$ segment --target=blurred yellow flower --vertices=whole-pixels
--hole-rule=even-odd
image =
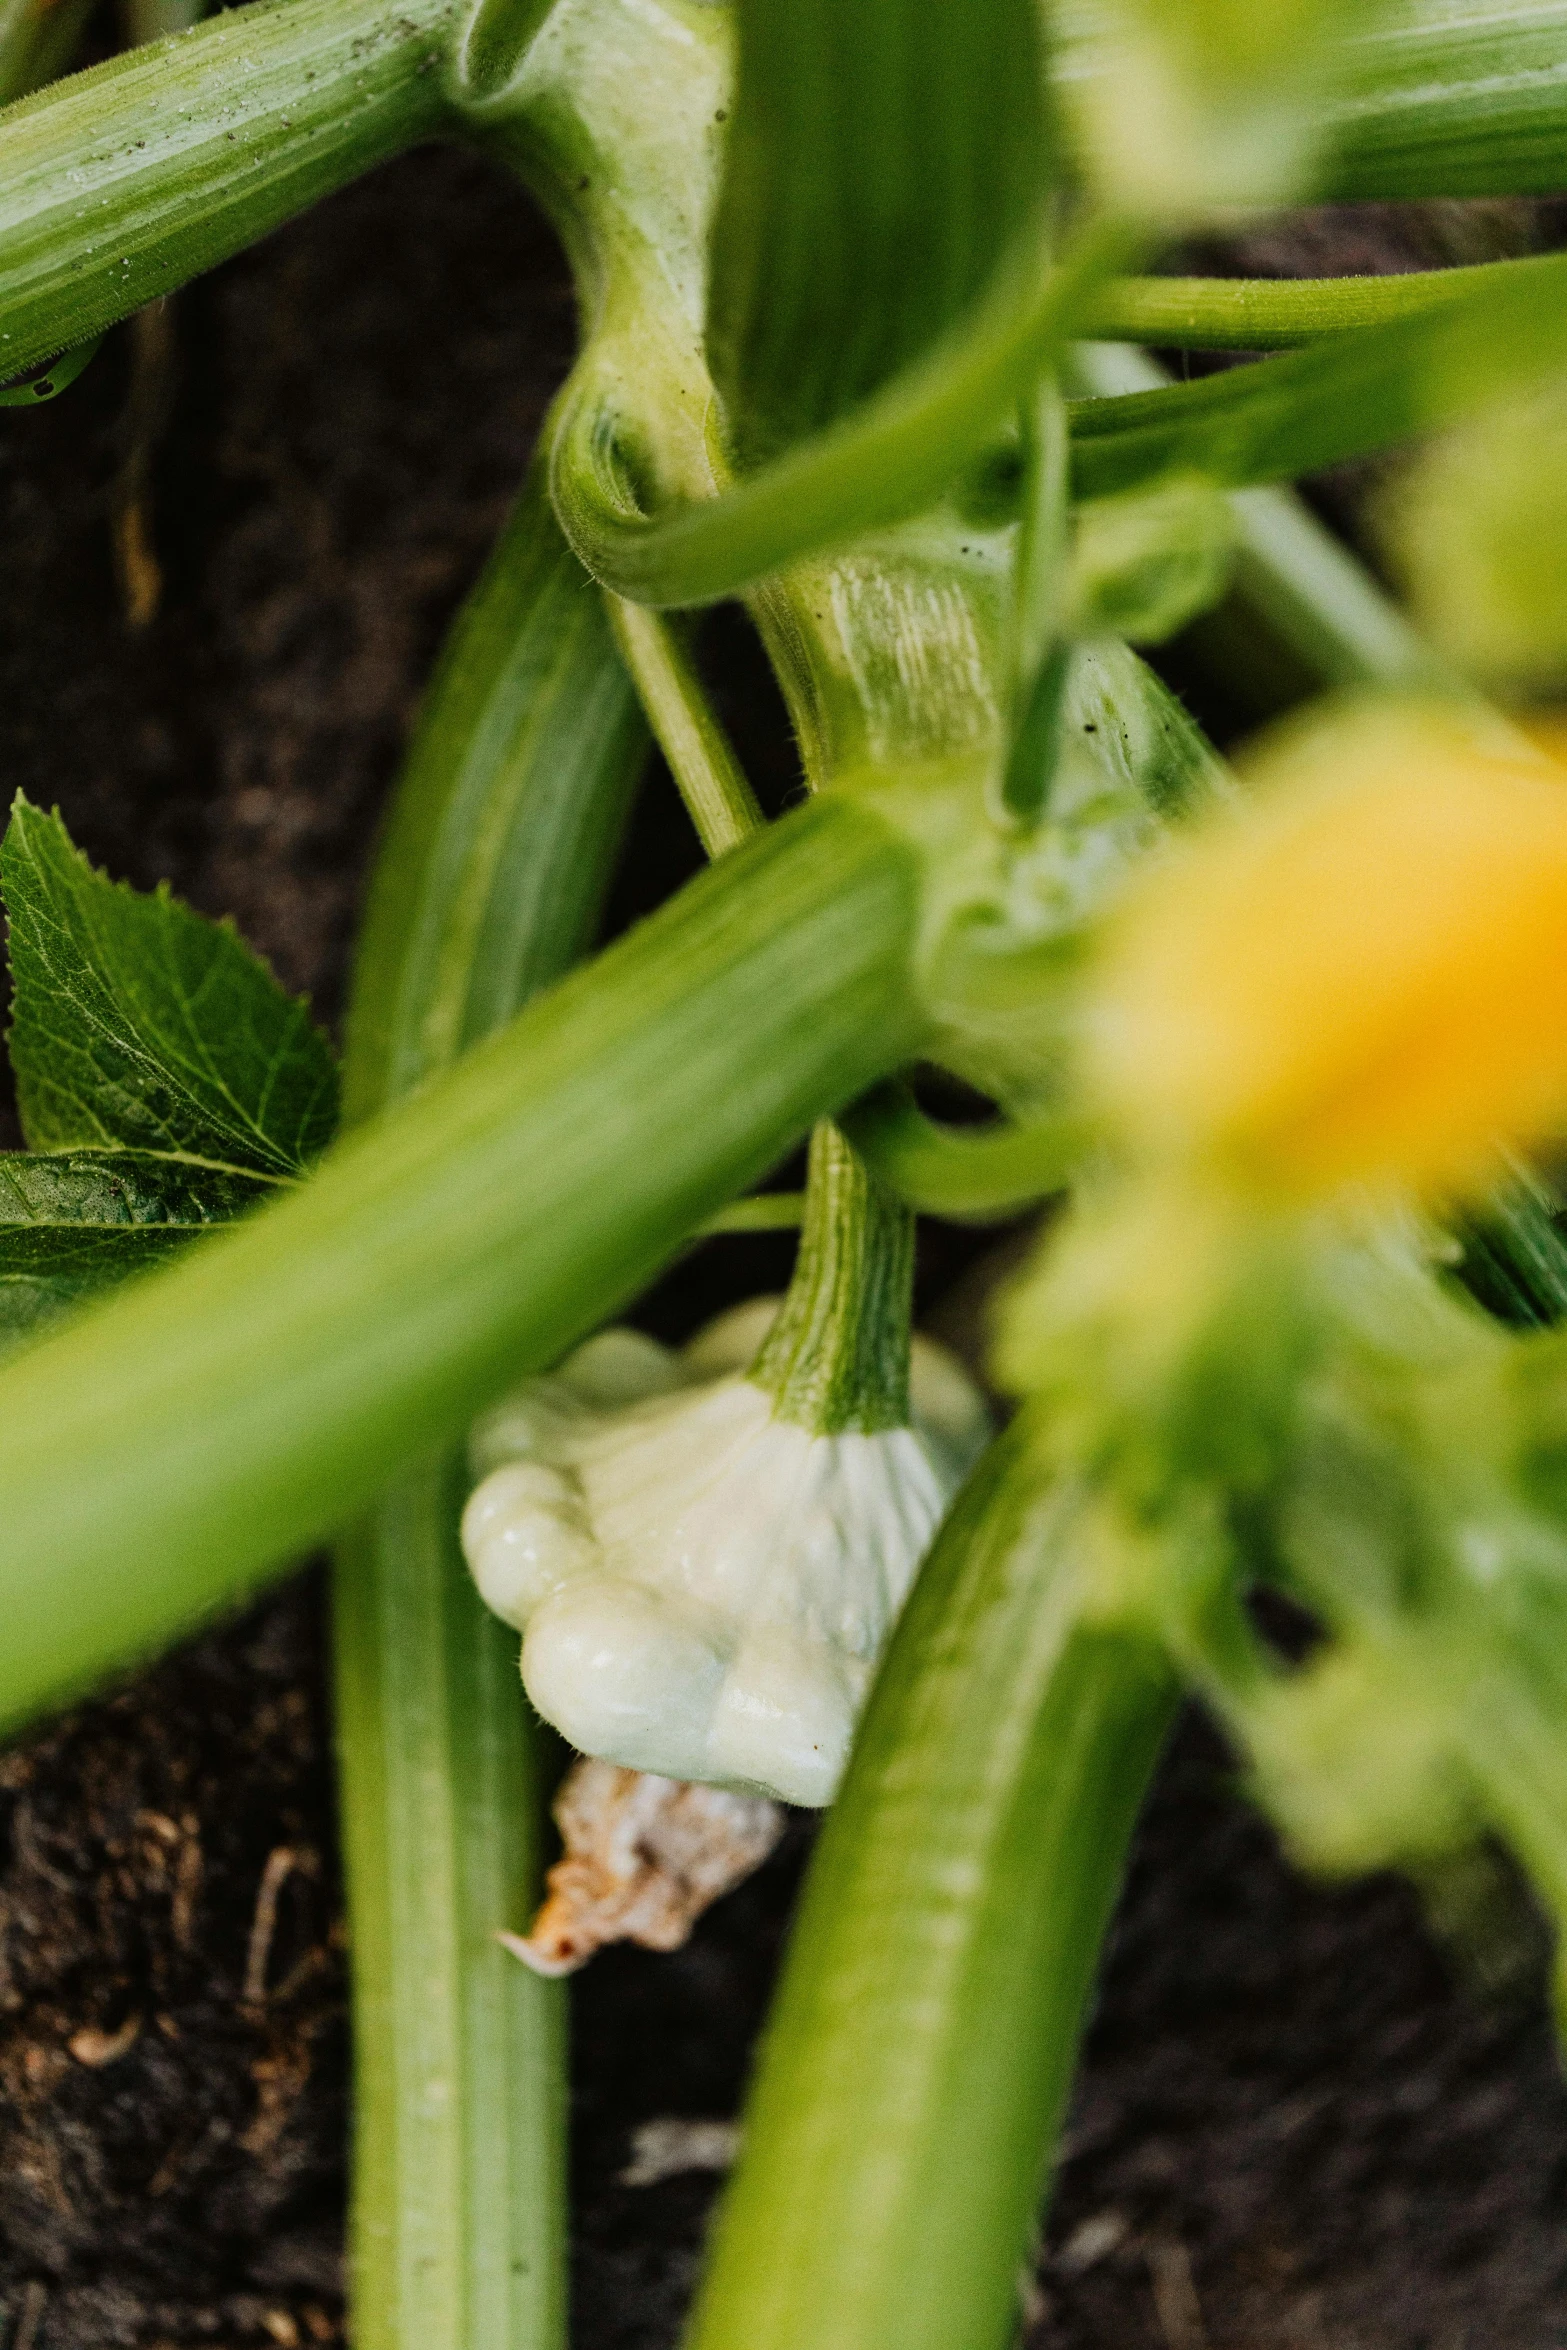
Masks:
[[[1255,801],[1175,849],[1128,899],[1101,958],[1088,1015],[1089,1081],[1122,1128],[1149,1157],[1216,1160],[1233,1176],[1272,1191],[1312,1196],[1348,1184],[1403,1184],[1426,1192],[1480,1182],[1503,1145],[1540,1136],[1567,1113],[1567,768],[1498,741],[1480,746],[1454,714],[1406,708],[1357,713],[1297,734],[1258,763]]]

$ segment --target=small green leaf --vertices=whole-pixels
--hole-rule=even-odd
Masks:
[[[738,84],[714,236],[708,323],[709,359],[742,460],[754,463],[832,421],[918,356],[976,300],[1018,234],[1038,229],[1052,164],[1035,0],[965,0],[963,7],[934,10],[909,0],[740,0]]]
[[[98,874],[74,847],[58,816],[45,816],[18,796],[0,853],[15,993],[10,1043],[24,1130],[35,1149],[99,1148],[149,1151],[272,1179],[297,1176],[329,1141],[336,1122],[336,1073],[328,1046],[302,1003],[288,997],[231,928],[199,917],[166,891],[143,895]]]
[[[228,1174],[153,1153],[89,1150],[43,1155],[0,1153],[0,1352],[28,1339],[86,1297],[134,1274],[152,1269],[202,1231],[220,1226],[271,1190],[260,1178]]]

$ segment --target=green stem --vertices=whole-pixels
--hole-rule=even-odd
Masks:
[[[1415,690],[1466,691],[1361,563],[1292,491],[1264,486],[1232,493],[1229,500],[1237,542],[1231,589],[1225,605],[1196,624],[1195,640],[1233,693],[1237,676],[1250,680],[1265,663],[1276,670],[1281,654],[1291,675],[1279,699],[1290,699],[1290,690],[1375,684]],[[1164,389],[1172,379],[1147,353],[1124,346],[1095,343],[1080,346],[1073,357],[1073,373],[1092,394],[1107,398]]]
[[[94,0],[0,0],[0,108],[55,79],[68,69],[93,10]]]
[[[750,786],[707,699],[688,648],[677,626],[651,610],[609,595],[606,600],[617,642],[639,690],[642,704],[706,854],[714,859],[760,829],[764,820]]]
[[[913,1271],[913,1221],[907,1211],[873,1176],[837,1126],[823,1120],[812,1133],[804,1222],[798,1258],[788,1293],[749,1376],[774,1396],[776,1416],[821,1434],[906,1427],[909,1416],[909,1358]]]
[[[1391,275],[1316,279],[1262,279],[1171,277],[1120,278],[1110,283],[1094,306],[1087,331],[1098,337],[1183,349],[1262,351],[1291,348],[1320,341],[1350,329],[1376,325],[1510,280],[1526,285],[1544,270],[1550,283],[1549,257],[1533,257],[1444,269]]]
[[[1464,295],[1427,303],[1410,314],[1193,383],[1139,396],[1075,403],[1072,412],[1074,490],[1081,497],[1093,497],[1144,487],[1176,473],[1198,472],[1225,487],[1292,477],[1446,428],[1491,399],[1527,388],[1567,361],[1567,256],[1552,255]]]
[[[945,1127],[925,1116],[904,1084],[881,1087],[844,1120],[846,1132],[875,1175],[913,1209],[958,1221],[1008,1217],[1062,1188],[1079,1168],[1094,1135],[1084,1119],[1059,1116],[1019,1125],[1004,1121],[981,1127]]]
[[[545,1765],[517,1682],[515,1639],[479,1603],[455,1539],[467,1481],[461,1451],[403,1467],[367,1519],[339,1546],[335,1593],[338,1740],[355,2002],[353,2333],[360,2350],[558,2350],[565,2340],[565,2018],[562,1991],[518,1966],[495,1941],[496,1928],[526,1930],[542,1876]],[[593,930],[646,738],[593,587],[562,542],[535,476],[449,637],[391,810],[356,964],[344,1089],[356,1120],[414,1089],[574,960]]]
[[[1015,2329],[1017,2279],[1035,2223],[1097,1957],[1121,1878],[1128,1838],[1171,1713],[1174,1687],[1158,1651],[1131,1633],[1096,1626],[1084,1609],[1082,1495],[1051,1485],[1039,1427],[1023,1419],[990,1451],[954,1508],[899,1626],[814,1861],[747,2117],[740,2165],[722,2211],[687,2350],[1002,2350]]]
[[[874,808],[835,793],[796,811],[698,877],[677,899],[365,1130],[337,1145],[309,1183],[149,1281],[129,1287],[0,1371],[0,1579],[8,1608],[0,1668],[0,1726],[7,1727],[170,1638],[363,1509],[398,1465],[454,1438],[504,1382],[545,1366],[644,1285],[705,1216],[757,1180],[805,1130],[921,1049],[927,1022],[914,972],[923,892],[923,853]]]
[[[650,518],[638,510],[625,481],[618,449],[620,420],[593,379],[567,407],[555,444],[551,486],[564,529],[589,569],[619,596],[659,606],[700,605],[731,594],[791,563],[905,518],[934,502],[1076,330],[1094,289],[1128,249],[1128,231],[1118,223],[1091,225],[1055,270],[1042,271],[1031,263],[1008,270],[964,325],[844,419],[764,465],[718,497]]]
[[[999,783],[1002,819],[1024,824],[1036,822],[1045,805],[1058,757],[1061,708],[1071,648],[1062,636],[1063,592],[1070,540],[1069,483],[1070,450],[1066,406],[1055,372],[1041,379],[1020,413],[1024,466],[1010,633],[1011,739]]]
[[[242,249],[373,165],[437,133],[447,118],[441,70],[456,0],[262,0],[210,19],[188,34],[117,56],[8,110],[0,120],[0,375],[12,375],[103,328]]]
[[[707,1219],[699,1229],[698,1238],[797,1229],[803,1224],[805,1212],[805,1194],[801,1192],[758,1193],[731,1203]]]
[[[823,1434],[907,1425],[914,1235],[912,1218],[872,1177],[838,1128],[823,1120],[812,1134],[802,1236],[790,1289],[750,1376],[775,1396],[778,1415]],[[710,857],[717,857],[760,828],[763,820],[676,627],[659,614],[609,596],[616,633],[695,827]]]

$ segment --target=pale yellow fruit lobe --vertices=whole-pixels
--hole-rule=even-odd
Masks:
[[[1090,1082],[1146,1156],[1218,1161],[1232,1177],[1268,1190],[1311,1197],[1351,1184],[1458,1190],[1482,1182],[1503,1146],[1539,1138],[1567,1114],[1567,768],[1474,743],[1453,718],[1407,711],[1363,716],[1297,739],[1258,770],[1258,799],[1170,855],[1128,901],[1104,951],[1089,1017]]]

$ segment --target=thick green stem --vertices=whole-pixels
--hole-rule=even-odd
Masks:
[[[740,2167],[723,2208],[689,2350],[1003,2350],[1016,2325],[1016,2282],[1035,2223],[1100,1946],[1122,1875],[1128,1838],[1174,1704],[1171,1675],[1154,1646],[1086,1614],[1081,1492],[1051,1485],[1040,1429],[1025,1419],[993,1447],[955,1507],[898,1628],[812,1869],[747,2118]]]
[[[546,1365],[645,1284],[703,1218],[756,1180],[808,1127],[920,1050],[926,1026],[914,970],[923,881],[921,852],[870,807],[833,794],[795,812],[697,878],[677,900],[382,1118],[337,1146],[309,1184],[168,1270],[119,1294],[0,1372],[0,1575],[8,1610],[0,1671],[0,1726],[7,1727],[170,1638],[363,1509],[397,1467],[454,1437],[503,1383]]]
[[[478,1601],[455,1538],[467,1482],[461,1451],[405,1467],[338,1553],[335,1618],[340,1777],[354,1981],[355,2063],[353,2330],[358,2350],[557,2350],[565,2341],[564,1998],[497,1945],[496,1928],[524,1931],[539,1892],[545,1802],[540,1751],[518,1683],[515,1639]],[[449,639],[389,817],[356,966],[345,1080],[351,1116],[362,1119],[421,1083],[572,962],[591,936],[646,737],[593,587],[559,537],[540,481],[533,480]]]
[[[909,1413],[909,1356],[914,1246],[913,1220],[901,1203],[882,1187],[836,1125],[823,1121],[812,1134],[805,1219],[796,1269],[783,1305],[749,1376],[775,1397],[776,1415],[820,1433],[870,1432],[907,1425]]]
[[[219,15],[182,36],[125,53],[0,115],[0,375],[12,375],[103,328],[224,259],[386,158],[435,134],[445,119],[442,66],[456,0],[259,0],[259,4]]]

